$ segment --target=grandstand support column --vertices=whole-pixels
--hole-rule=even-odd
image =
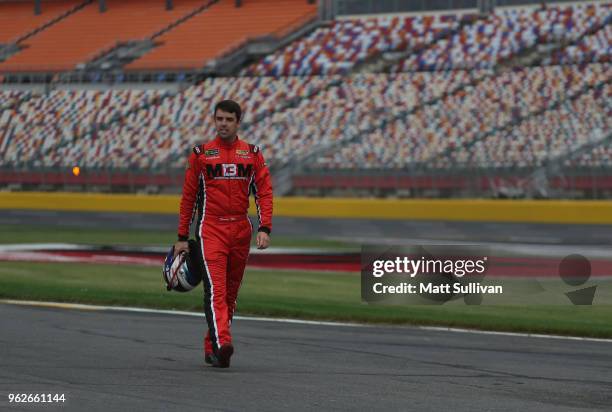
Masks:
[[[34,14],[36,15],[40,15],[41,13],[41,0],[35,0],[34,9]]]
[[[478,9],[481,14],[487,14],[492,13],[495,7],[496,0],[477,0],[477,5]]]
[[[105,0],[99,0],[99,12],[102,13],[106,12],[107,9],[106,2]]]
[[[235,0],[235,7],[238,8],[242,6],[242,0]]]
[[[173,8],[173,1],[171,0],[166,0],[166,10],[172,10]]]
[[[295,171],[293,166],[285,165],[272,171],[273,185],[274,189],[274,193],[279,196],[288,195],[292,190],[292,182],[293,172]]]
[[[317,0],[320,2],[318,3],[319,19],[321,21],[330,21],[334,19],[333,6],[334,0]]]

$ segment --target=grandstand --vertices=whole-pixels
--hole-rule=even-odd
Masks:
[[[65,71],[73,69],[79,64],[95,59],[100,54],[123,42],[144,39],[148,34],[162,29],[197,5],[196,1],[177,2],[177,7],[169,11],[165,10],[157,4],[146,0],[123,1],[119,0],[108,0],[108,10],[101,14],[93,2],[89,2],[78,10],[23,41],[19,42],[20,51],[7,58],[0,65],[0,71]]]
[[[189,146],[215,135],[210,110],[219,98],[234,98],[246,109],[241,134],[261,146],[277,180],[278,193],[398,196],[480,196],[605,197],[612,195],[612,88],[611,43],[612,3],[601,1],[521,5],[483,10],[465,8],[375,15],[329,16],[335,3],[300,0],[274,0],[76,1],[41,1],[41,14],[34,14],[34,2],[0,2],[0,30],[0,184],[13,189],[74,187],[83,190],[126,190],[177,191]],[[84,172],[77,178],[68,173],[78,163]]]
[[[6,45],[23,41],[28,37],[34,35],[36,31],[40,30],[46,25],[51,23],[55,20],[59,19],[83,6],[84,2],[76,0],[69,1],[60,1],[48,2],[38,15],[33,13],[32,3],[21,1],[10,1],[0,2],[0,44]]]
[[[145,55],[141,58],[126,66],[127,70],[190,68],[199,66],[238,47],[251,38],[258,38],[292,28],[290,26],[315,15],[315,6],[307,2],[298,2],[291,0],[263,1],[248,1],[238,8],[229,0],[221,0],[210,6],[206,13],[200,13],[159,37],[160,46]]]
[[[565,43],[574,41],[592,29],[601,27],[605,22],[605,15],[610,9],[595,3],[585,5],[550,7],[543,9],[503,9],[490,14],[472,24],[464,26],[461,31],[420,52],[413,54],[400,63],[396,69],[400,71],[491,68],[533,49],[544,45]]]

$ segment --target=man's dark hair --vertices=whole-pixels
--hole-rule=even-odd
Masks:
[[[240,105],[236,102],[232,100],[224,100],[216,104],[214,111],[215,116],[218,110],[226,112],[235,114],[238,122],[240,122],[241,118],[242,111]]]

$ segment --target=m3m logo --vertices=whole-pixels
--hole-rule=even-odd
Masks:
[[[214,165],[210,164],[206,164],[206,173],[209,178],[216,179],[248,179],[252,173],[253,166],[251,164],[247,165],[243,164],[235,164],[219,163]]]

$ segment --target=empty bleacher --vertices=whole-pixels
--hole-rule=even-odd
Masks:
[[[556,51],[544,59],[544,64],[564,64],[596,62],[603,63],[611,63],[610,57],[612,54],[612,16],[609,15],[607,24],[601,29],[591,34],[585,36],[576,43]]]
[[[205,2],[198,0],[174,0],[174,9],[167,11],[162,1],[138,0],[107,0],[107,11],[100,13],[97,2],[93,2],[45,30],[28,39],[22,44],[25,48],[0,64],[0,71],[67,71],[75,69],[78,64],[88,62],[121,42],[146,39]]]
[[[238,100],[245,110],[240,136],[260,145],[273,168],[298,165],[319,178],[296,180],[308,188],[337,184],[392,188],[400,182],[384,179],[396,171],[435,171],[439,178],[420,175],[400,184],[449,188],[468,184],[452,174],[459,170],[513,171],[538,169],[556,160],[568,167],[610,168],[612,117],[611,4],[598,2],[535,8],[500,9],[487,17],[466,21],[458,13],[411,16],[385,16],[338,20],[318,29],[244,69],[240,77],[212,77],[171,94],[152,91],[52,91],[38,96],[28,92],[0,92],[0,166],[29,167],[67,167],[77,163],[89,170],[128,169],[141,171],[181,170],[190,145],[211,139],[215,132],[211,114],[214,104],[223,97]],[[222,0],[155,37],[156,47],[124,68],[130,71],[167,70],[197,70],[251,38],[287,31],[314,14],[315,7],[302,0],[252,0],[237,8],[233,0]],[[151,35],[168,24],[163,6],[155,2],[160,21],[124,31],[130,39]],[[401,55],[389,72],[371,72],[363,63],[387,53]],[[176,0],[171,21],[204,3]],[[50,36],[68,23],[67,18],[31,38]],[[324,170],[343,178],[327,182],[316,173]],[[29,53],[27,48],[5,62],[8,66]],[[69,17],[76,19],[88,9],[100,16],[94,4]],[[539,58],[521,65],[521,56],[531,54]],[[109,1],[109,13],[119,6]],[[266,17],[254,18],[259,10]],[[49,58],[47,69],[56,61]],[[105,47],[96,44],[97,53]],[[368,170],[373,175],[358,175]]]
[[[530,8],[522,9],[502,9],[471,25],[464,26],[461,31],[450,38],[442,40],[432,47],[408,57],[392,70],[399,71],[438,70],[480,68],[491,68],[520,54],[532,50],[540,44],[559,43],[576,39],[594,27],[598,27],[604,23],[612,11],[608,4],[595,3],[566,6],[549,7],[543,10]]]
[[[450,14],[446,15],[400,16],[388,16],[335,20],[327,27],[322,27],[305,37],[272,54],[265,57],[260,61],[244,70],[245,75],[262,75],[285,76],[347,73],[356,65],[382,52],[400,51],[421,47],[432,42],[442,33],[454,30],[458,27],[461,18],[457,15]]]
[[[305,1],[285,0],[257,0],[245,1],[241,7],[235,7],[235,0],[221,0],[206,11],[192,18],[156,39],[161,45],[125,67],[130,70],[173,69],[202,68],[207,61],[223,55],[251,38],[255,38],[289,30],[293,27],[304,23],[305,19],[316,16],[316,5]]]
[[[78,5],[85,2],[82,0],[58,0],[42,2],[41,11],[38,15],[34,14],[34,1],[4,1],[0,2],[0,44],[4,44],[15,43],[21,38],[62,15]]]
[[[492,133],[484,139],[466,147],[460,147],[450,153],[446,160],[446,167],[513,168],[525,168],[542,167],[548,162],[553,161],[578,150],[585,145],[599,142],[603,140],[610,127],[609,119],[612,115],[612,110],[606,107],[606,101],[612,94],[612,86],[603,82],[600,88],[592,88],[581,94],[575,99],[567,99],[557,108],[529,118],[508,130],[500,130]]]
[[[39,166],[68,165],[80,160],[91,167],[117,167],[130,163],[139,168],[147,168],[143,162],[152,162],[157,166],[178,167],[183,161],[184,152],[191,145],[215,135],[211,112],[220,95],[240,101],[244,110],[243,122],[246,127],[261,117],[273,113],[281,108],[283,104],[295,98],[306,98],[326,86],[331,79],[298,77],[278,79],[268,77],[240,78],[213,78],[173,96],[163,92],[151,90],[95,91],[69,91],[61,90],[38,96],[20,104],[15,110],[0,112],[0,139],[11,140],[10,146],[4,153],[3,162],[19,165],[32,164]],[[0,101],[14,102],[19,101],[20,93],[0,94]],[[139,158],[138,152],[143,144],[156,154]],[[45,156],[39,156],[37,150],[40,145],[45,145]]]
[[[594,146],[591,150],[581,154],[576,158],[565,160],[565,166],[574,167],[578,167],[599,168],[603,169],[612,167],[612,142],[608,141],[603,144]]]
[[[0,147],[3,147],[1,163],[38,166],[64,165],[80,161],[79,157],[73,158],[63,158],[57,154],[64,145],[93,148],[92,141],[96,140],[100,125],[105,125],[137,109],[162,99],[168,92],[152,90],[95,91],[87,90],[59,90],[46,94],[32,97],[28,99],[19,99],[19,93],[9,93],[6,100],[22,101],[11,110],[0,111]],[[87,135],[89,139],[83,139]]]
[[[8,90],[4,91],[0,89],[0,110],[7,109],[14,106],[18,104],[23,100],[28,98],[31,94],[31,92],[27,92]]]

